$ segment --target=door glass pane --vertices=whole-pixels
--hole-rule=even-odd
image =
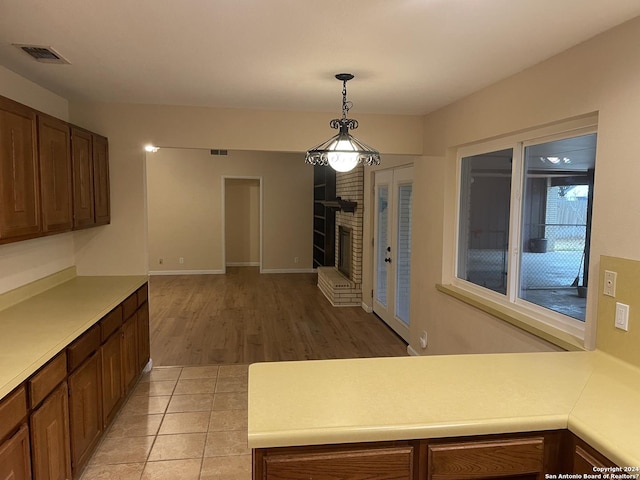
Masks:
[[[457,277],[500,293],[506,294],[510,205],[513,149],[507,149],[463,158],[462,165]]]
[[[396,309],[395,316],[409,326],[410,265],[411,251],[411,231],[412,225],[411,221],[412,205],[412,185],[401,185],[398,189],[398,220],[397,243],[396,266],[396,292],[395,305]]]
[[[387,305],[387,262],[385,262],[387,250],[389,244],[388,233],[388,187],[382,185],[377,188],[377,240],[376,253],[377,259],[376,263],[377,267],[376,274],[376,287],[375,292],[376,296],[376,300],[386,307]]]
[[[522,244],[520,260],[519,298],[571,317],[584,321],[586,309],[586,290],[588,283],[588,264],[584,261],[589,258],[589,245],[590,215],[595,164],[596,134],[591,134],[525,147],[525,173],[521,232]]]

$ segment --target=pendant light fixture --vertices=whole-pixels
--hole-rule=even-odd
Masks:
[[[354,104],[347,100],[346,82],[354,78],[354,75],[347,73],[341,73],[334,76],[343,83],[342,97],[342,118],[329,121],[331,128],[338,129],[339,133],[328,140],[314,147],[306,152],[305,162],[312,165],[329,165],[339,172],[347,172],[353,169],[360,163],[370,166],[380,164],[380,153],[349,134],[349,130],[355,130],[358,126],[357,120],[347,118],[347,114]]]

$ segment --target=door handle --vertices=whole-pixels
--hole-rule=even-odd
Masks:
[[[385,258],[384,261],[388,263],[391,263],[392,259],[390,258]]]

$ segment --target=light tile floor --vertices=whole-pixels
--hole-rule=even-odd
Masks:
[[[224,365],[222,366],[164,367],[154,368],[150,373],[143,375],[91,459],[82,476],[81,480],[251,480],[251,452],[247,445],[247,387],[248,365]]]

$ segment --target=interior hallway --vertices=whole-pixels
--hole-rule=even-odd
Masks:
[[[155,366],[230,364],[247,364],[264,361],[282,361],[407,355],[406,344],[373,314],[368,314],[360,307],[333,308],[317,287],[317,274],[260,274],[257,267],[229,267],[226,275],[152,276],[150,280],[150,309],[151,357]]]

